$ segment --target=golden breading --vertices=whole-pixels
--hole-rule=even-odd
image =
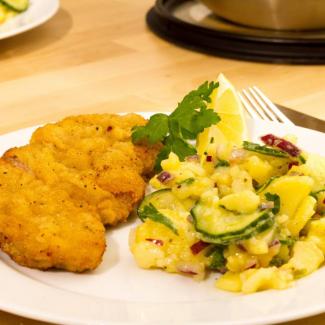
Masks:
[[[142,175],[146,176],[152,173],[154,162],[161,145],[156,145],[151,147],[138,145],[133,145],[131,141],[131,133],[134,126],[144,125],[148,122],[144,118],[136,114],[119,115],[105,114],[94,114],[69,117],[55,124],[49,124],[36,130],[33,135],[31,140],[31,144],[49,144],[55,147],[57,158],[63,160],[66,166],[76,168],[80,170],[86,168],[92,168],[92,164],[98,160],[101,156],[107,152],[107,148],[114,146],[122,151],[129,157],[127,161],[120,161],[129,164],[123,166],[135,169]],[[123,144],[128,146],[123,147]]]
[[[11,149],[5,153],[4,159],[28,166],[38,178],[42,179],[45,183],[64,189],[77,204],[81,204],[97,212],[105,225],[113,225],[126,220],[135,205],[144,196],[145,184],[144,177],[152,172],[154,162],[158,147],[135,146],[130,142],[132,126],[145,124],[146,120],[139,115],[131,114],[123,116],[103,114],[71,117],[54,124],[49,124],[36,130],[29,145],[19,148]]]
[[[67,118],[57,123],[52,124],[48,124],[36,130],[33,135],[30,142],[32,144],[36,143],[45,145],[48,144],[55,146],[57,155],[60,159],[64,159],[67,166],[74,167],[78,169],[89,168],[92,161],[94,161],[109,148],[115,144],[120,143],[125,143],[131,145],[125,154],[130,154],[130,150],[139,153],[135,148],[138,147],[133,145],[131,141],[131,131],[134,126],[146,124],[146,120],[139,115],[133,114],[124,115],[98,114],[92,115],[84,115]],[[154,159],[152,159],[148,162],[146,156],[134,156],[130,159],[134,161],[129,167],[136,168],[139,173],[143,172],[145,166],[149,164],[153,165]],[[143,147],[156,154],[157,148],[155,147],[151,148]]]
[[[22,165],[13,164],[0,159],[0,248],[9,255],[13,260],[22,265],[34,268],[42,269],[57,268],[75,272],[80,272],[96,268],[101,261],[105,248],[105,230],[98,216],[82,207],[78,207],[71,202],[67,192],[57,187],[50,187],[40,180],[36,179],[32,172]]]
[[[8,150],[0,160],[0,247],[19,264],[40,269],[56,268],[79,272],[94,269],[100,262],[105,248],[104,225],[113,225],[126,220],[138,201],[144,196],[145,180],[152,172],[153,166],[159,146],[150,147],[134,145],[131,140],[131,131],[134,126],[146,124],[146,120],[139,115],[131,114],[124,116],[104,114],[71,117],[54,124],[49,124],[36,130],[29,145]]]
[[[31,170],[35,176],[50,186],[59,188],[67,192],[77,206],[82,205],[99,214],[103,224],[114,225],[121,221],[125,221],[135,205],[143,197],[145,186],[145,182],[136,170],[128,167],[129,159],[127,153],[111,148],[107,148],[107,164],[102,169],[96,168],[90,169],[90,168],[79,170],[77,168],[67,167],[64,159],[57,159],[55,149],[51,146],[46,146],[37,144],[33,144],[22,147],[11,149],[5,153],[3,159],[15,164],[24,165]],[[122,200],[122,203],[120,198],[127,198]]]
[[[56,123],[46,125],[35,131],[31,139],[31,143],[52,143],[60,149],[71,149],[69,147],[80,148],[82,152],[86,150],[87,143],[91,146],[91,150],[97,150],[102,151],[107,147],[118,141],[130,141],[131,129],[135,126],[140,125],[144,125],[148,122],[142,116],[135,114],[120,115],[112,114],[91,114],[87,115],[83,115],[68,117]],[[90,144],[87,140],[91,139]]]

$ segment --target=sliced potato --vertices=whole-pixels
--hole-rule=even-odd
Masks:
[[[318,247],[316,244],[310,241],[297,241],[294,246],[293,251],[293,257],[289,260],[287,264],[285,264],[280,268],[287,269],[292,269],[296,278],[300,277],[305,276],[317,270],[324,260],[324,255],[322,251]]]
[[[298,207],[301,203],[309,194],[314,184],[314,182],[312,178],[308,176],[283,176],[276,179],[266,188],[260,194],[264,200],[265,193],[270,193],[279,195],[280,199],[280,214],[286,214],[291,220],[296,212]]]
[[[224,207],[228,210],[233,211],[244,214],[247,213],[251,213],[255,211],[258,207],[260,203],[260,197],[253,192],[251,191],[246,191],[248,190],[236,193],[235,193],[225,196],[219,201],[219,205]]]
[[[301,231],[310,219],[314,214],[315,213],[316,199],[310,196],[305,197],[302,202],[299,206],[296,212],[293,217],[288,220],[287,227],[291,233],[294,237],[298,236],[300,231]]]

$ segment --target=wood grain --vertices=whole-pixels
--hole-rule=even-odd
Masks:
[[[154,0],[131,1],[127,0],[62,0],[61,8],[55,17],[40,27],[15,37],[0,41],[0,106],[1,114],[0,133],[50,121],[72,114],[131,111],[171,111],[185,93],[207,79],[214,79],[220,71],[224,72],[239,89],[252,85],[258,85],[276,102],[325,120],[325,66],[303,66],[255,63],[231,60],[209,56],[189,51],[170,44],[152,34],[145,25],[144,16]],[[42,324],[5,313],[0,313],[0,324]],[[289,324],[325,324],[325,315]]]

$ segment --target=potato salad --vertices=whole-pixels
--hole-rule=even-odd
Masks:
[[[29,6],[29,0],[0,0],[0,24],[5,23],[6,21],[20,13],[21,13],[27,10]]]
[[[160,170],[150,181],[151,190],[138,207],[138,216],[143,222],[130,233],[130,248],[139,267],[146,268],[156,268],[202,280],[212,274],[217,275],[216,288],[229,291],[248,293],[269,289],[284,289],[293,285],[294,281],[317,270],[323,264],[325,251],[325,158],[304,152],[298,147],[294,136],[279,137],[273,134],[262,135],[259,142],[250,142],[245,133],[245,123],[236,93],[232,85],[221,74],[217,85],[210,93],[206,104],[208,110],[214,110],[218,115],[218,121],[206,127],[196,135],[193,153],[183,156],[171,149],[159,163]],[[232,124],[226,122],[231,118]],[[233,124],[237,127],[230,130]]]

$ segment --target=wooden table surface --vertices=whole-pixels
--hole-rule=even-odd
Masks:
[[[276,102],[325,120],[325,66],[303,66],[255,63],[213,57],[193,52],[177,47],[158,38],[149,31],[145,24],[144,16],[154,0],[140,0],[136,1],[124,0],[62,0],[60,9],[56,16],[42,26],[18,36],[0,41],[0,107],[1,113],[0,133],[54,120],[71,114],[130,111],[172,110],[183,95],[203,81],[214,79],[221,70],[239,89],[254,84],[258,85]],[[42,324],[37,322],[0,312],[0,324]],[[291,324],[325,324],[325,314],[304,320],[296,321]]]

